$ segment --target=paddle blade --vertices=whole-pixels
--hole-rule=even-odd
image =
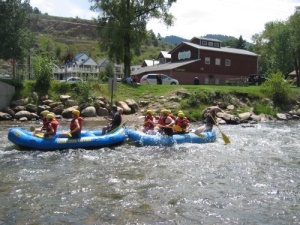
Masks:
[[[44,134],[42,133],[38,133],[34,134],[34,135],[40,138],[44,138]]]
[[[197,129],[194,133],[198,136],[202,138],[206,138],[206,136],[199,131]]]
[[[174,130],[178,132],[181,132],[182,130],[182,128],[178,125],[174,125],[173,127],[173,131]]]
[[[229,140],[228,136],[226,136],[222,131],[221,134],[222,132],[222,137],[225,143],[228,144],[230,143],[230,138]]]

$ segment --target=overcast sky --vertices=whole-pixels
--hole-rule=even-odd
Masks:
[[[172,6],[170,11],[176,18],[172,27],[168,28],[159,21],[151,21],[147,27],[148,30],[152,29],[156,35],[159,33],[163,37],[170,35],[174,35],[188,39],[203,36],[207,34],[219,34],[237,37],[238,38],[241,34],[244,40],[251,42],[252,35],[263,32],[265,23],[272,21],[285,21],[295,12],[295,6],[300,6],[300,0],[178,0]],[[30,0],[31,7],[37,7],[43,13],[48,13],[49,15],[65,17],[78,17],[84,19],[89,19],[93,17],[97,17],[97,13],[93,12],[89,10],[91,3],[87,0]]]

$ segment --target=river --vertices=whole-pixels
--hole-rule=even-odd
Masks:
[[[300,224],[300,147],[299,136],[300,122],[289,122],[264,123],[245,128],[239,125],[231,126],[220,126],[221,130],[230,138],[231,144],[225,145],[217,128],[217,142],[206,144],[187,144],[170,147],[138,147],[126,144],[112,148],[104,148],[97,150],[72,149],[60,151],[45,152],[37,151],[19,151],[7,138],[8,129],[15,124],[8,122],[1,122],[0,140],[0,201],[0,224],[130,224],[250,224]],[[93,122],[85,123],[85,129],[100,129]],[[30,122],[17,124],[29,128]]]

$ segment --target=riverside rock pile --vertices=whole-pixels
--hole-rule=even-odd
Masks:
[[[47,110],[54,113],[58,119],[63,118],[69,119],[72,118],[72,111],[75,109],[80,111],[82,117],[89,117],[93,118],[98,117],[108,116],[111,105],[104,97],[99,97],[95,100],[79,104],[68,95],[61,95],[58,102],[52,100],[44,97],[40,106],[32,103],[38,99],[37,94],[33,92],[32,96],[24,99],[20,99],[12,102],[10,106],[1,110],[0,115],[0,120],[16,120],[20,121],[37,120],[41,118],[40,112]],[[264,122],[280,120],[300,120],[300,107],[298,103],[293,110],[287,113],[279,113],[275,116],[264,114],[256,115],[250,109],[248,112],[234,113],[232,112],[237,111],[239,107],[246,108],[246,106],[240,101],[240,103],[235,105],[218,101],[214,101],[213,105],[199,113],[203,114],[209,108],[213,108],[216,112],[220,124],[252,124],[260,122]],[[147,109],[151,109],[158,114],[162,108],[172,109],[172,113],[176,115],[176,111],[179,106],[179,102],[182,95],[181,92],[177,95],[167,97],[161,96],[159,100],[159,105],[157,100],[142,100],[138,103],[132,99],[128,99],[124,101],[117,101],[113,103],[117,105],[119,111],[124,115],[134,116],[139,114],[143,114]],[[239,102],[237,98],[232,102]],[[270,101],[268,98],[262,101]]]

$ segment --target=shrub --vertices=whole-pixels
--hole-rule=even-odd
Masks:
[[[273,108],[270,104],[259,103],[255,103],[253,106],[253,112],[256,114],[266,114],[274,116],[278,113],[278,110]]]
[[[274,73],[269,76],[269,80],[265,81],[262,85],[262,87],[261,91],[265,93],[269,98],[271,98],[275,105],[279,107],[283,107],[287,104],[292,93],[289,86],[289,83],[285,81],[283,77],[284,77],[282,73],[278,72]]]
[[[39,95],[43,95],[48,94],[48,92],[51,86],[52,69],[53,65],[50,58],[45,57],[37,57],[36,59],[35,57],[33,64],[34,74],[36,81],[35,86],[35,90]]]

